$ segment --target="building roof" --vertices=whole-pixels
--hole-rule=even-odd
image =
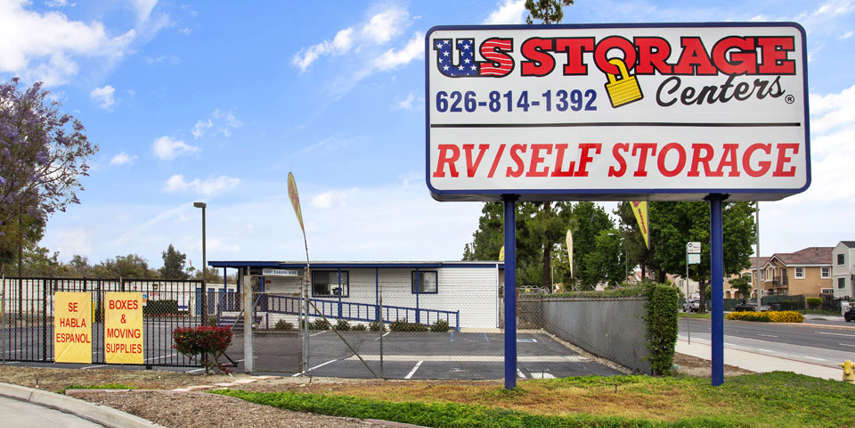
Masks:
[[[471,267],[476,268],[504,268],[504,262],[498,261],[310,261],[311,268],[324,269],[367,268],[414,268],[425,269],[446,267],[455,268]],[[234,268],[255,267],[289,269],[302,268],[306,266],[306,261],[209,261],[207,265],[217,268]]]
[[[769,261],[770,257],[766,256],[768,257],[749,257],[750,263],[750,267],[748,268],[754,270],[757,265],[757,261],[759,258],[759,264],[761,267],[763,266]]]
[[[847,247],[851,248],[855,247],[855,241],[840,241],[840,243],[841,243]]]
[[[832,255],[833,247],[810,247],[791,253],[776,253],[772,256],[787,265],[830,265],[832,262]]]

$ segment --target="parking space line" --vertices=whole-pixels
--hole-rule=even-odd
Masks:
[[[851,344],[839,343],[839,345],[853,347],[855,347],[855,344]]]
[[[97,368],[106,367],[108,366],[105,364],[101,364],[99,365],[94,365],[83,367],[82,366],[81,370]]]
[[[483,333],[485,341],[485,342],[489,342],[488,336],[487,333]]]
[[[836,333],[832,332],[818,332],[818,334],[831,335],[835,335],[842,336],[851,337],[855,338],[855,334]]]
[[[450,342],[454,342],[454,331],[450,331]]]
[[[322,331],[317,333],[310,334],[310,337],[313,337],[318,335],[323,334],[327,332],[327,330]]]
[[[381,336],[382,337],[384,337],[390,334],[392,332],[390,331],[385,333]],[[376,341],[380,339],[381,338],[379,337],[374,339]]]
[[[526,379],[526,375],[522,372],[520,368],[517,368],[517,373],[519,378]]]
[[[423,360],[419,360],[412,369],[404,378],[405,379],[411,379],[412,377],[416,372],[419,368],[423,362]]]
[[[334,359],[314,366],[303,372],[299,372],[292,375],[292,377],[296,377],[309,372],[318,368],[325,366],[334,362],[338,361],[340,359]]]
[[[387,354],[383,357],[386,362],[392,361],[399,362],[421,361],[436,362],[478,362],[482,363],[499,362],[504,362],[504,356],[500,355],[410,355],[403,354],[399,355]],[[546,356],[535,355],[533,356],[518,356],[518,362],[535,363],[553,363],[576,362],[585,362],[590,361],[588,358],[577,355],[568,355]],[[362,359],[368,361],[379,361],[380,356],[376,354],[363,354]],[[357,356],[351,356],[345,360],[356,360]]]
[[[551,379],[555,378],[555,376],[548,372],[544,371],[538,372],[534,371],[530,371],[531,377],[534,379]]]

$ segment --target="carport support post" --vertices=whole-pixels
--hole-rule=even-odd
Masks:
[[[517,367],[516,314],[516,263],[515,214],[515,203],[518,197],[517,195],[503,195],[504,211],[504,241],[505,255],[504,259],[505,269],[504,273],[505,287],[504,292],[505,312],[504,317],[505,321],[504,328],[505,356],[504,360],[505,388],[512,389],[516,387]]]
[[[727,195],[712,194],[707,198],[710,202],[710,243],[711,265],[711,301],[712,305],[711,322],[711,339],[712,345],[711,366],[711,382],[714,387],[722,384],[724,379],[723,346],[723,243],[722,220],[722,202]]]
[[[252,324],[254,317],[254,310],[253,293],[251,280],[248,280],[248,267],[242,272],[243,277],[241,282],[243,286],[244,323],[243,329],[244,331],[244,360],[245,372],[251,374],[254,369],[254,361],[252,339]]]

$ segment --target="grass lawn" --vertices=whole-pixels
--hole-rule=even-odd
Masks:
[[[855,385],[783,372],[730,377],[722,387],[711,387],[708,379],[688,377],[653,377],[643,376],[587,377],[520,381],[516,390],[505,391],[499,383],[482,382],[418,381],[320,385],[309,393],[289,391],[268,392],[221,390],[217,393],[286,409],[339,416],[382,419],[429,426],[476,427],[651,426],[700,426],[823,427],[855,426]]]
[[[681,318],[697,318],[710,319],[711,315],[709,312],[701,313],[689,312],[691,313],[679,312],[678,315]]]

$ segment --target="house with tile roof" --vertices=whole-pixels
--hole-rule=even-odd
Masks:
[[[807,297],[818,297],[824,293],[831,293],[833,284],[832,275],[832,254],[835,247],[810,247],[791,253],[775,253],[762,264],[759,276],[761,295],[803,295]]]

